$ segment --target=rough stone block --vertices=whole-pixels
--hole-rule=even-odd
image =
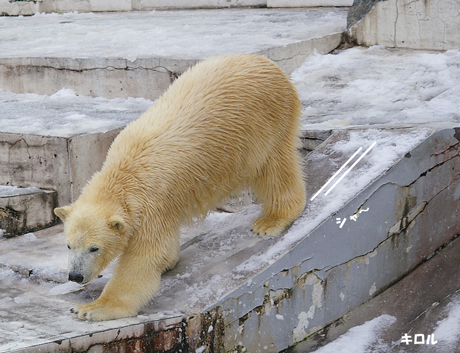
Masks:
[[[0,192],[0,227],[4,236],[8,238],[45,228],[53,225],[58,221],[52,210],[57,206],[57,193],[53,191],[40,190],[35,188],[29,188],[27,192],[21,192],[21,188],[16,194],[10,194],[4,197]]]
[[[116,129],[105,133],[98,133],[76,136],[69,138],[0,133],[0,185],[12,185],[22,187],[36,187],[48,190],[55,190],[57,194],[58,205],[63,205],[73,202],[78,196],[81,190],[93,174],[100,169],[111,143],[121,129]]]
[[[350,35],[358,44],[367,46],[376,45],[383,45],[388,47],[437,50],[459,49],[460,45],[460,3],[447,0],[388,0],[386,1],[361,1],[363,6],[352,11],[349,17]],[[360,20],[356,24],[350,25],[364,14],[359,11],[364,11],[371,10]]]

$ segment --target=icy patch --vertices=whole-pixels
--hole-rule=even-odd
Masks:
[[[67,283],[60,284],[55,286],[48,291],[49,295],[60,295],[64,294],[78,290],[82,288],[82,286],[74,282],[65,282]]]
[[[104,132],[123,127],[130,122],[136,119],[154,103],[144,98],[110,99],[98,97],[77,96],[73,90],[63,89],[50,96],[34,94],[19,94],[0,91],[0,132],[49,136],[69,137],[89,133]]]
[[[170,11],[110,13],[92,13],[40,14],[29,17],[0,17],[0,26],[2,30],[2,57],[68,57],[72,58],[99,57],[121,57],[133,61],[139,57],[149,57],[202,58],[225,53],[247,53],[290,44],[303,40],[320,37],[326,34],[343,32],[346,27],[346,9],[314,9],[308,10],[282,9],[222,9],[214,10]]]
[[[16,242],[19,243],[29,243],[34,241],[38,239],[37,238],[34,233],[27,233],[23,235],[15,238]]]
[[[3,197],[8,197],[12,196],[29,194],[38,193],[42,192],[43,191],[38,188],[34,187],[21,188],[14,186],[6,186],[0,185],[0,198]]]
[[[396,318],[389,315],[382,315],[359,326],[352,328],[346,333],[334,341],[315,351],[315,353],[355,353],[382,352],[380,353],[388,352],[391,347],[382,342],[378,337],[396,321]]]
[[[434,338],[438,343],[439,347],[444,349],[446,352],[449,351],[454,352],[460,337],[460,297],[456,297],[447,306],[445,310],[448,314],[446,318],[437,322],[437,326],[433,334]]]
[[[26,297],[18,296],[20,297],[15,297],[14,300],[15,303],[21,305],[29,304],[30,303],[30,299]]]
[[[0,282],[4,288],[10,285],[20,278],[15,272],[10,269],[6,268],[0,268]]]
[[[441,53],[425,53],[418,51],[386,49],[382,47],[375,46],[367,49],[361,48],[354,48],[339,52],[335,55],[312,55],[291,76],[296,85],[305,108],[302,121],[304,129],[341,129],[350,127],[376,125],[410,125],[450,123],[460,123],[460,68],[458,64],[460,60],[460,50],[452,50]]]

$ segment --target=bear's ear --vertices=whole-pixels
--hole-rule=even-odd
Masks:
[[[66,221],[65,220],[70,212],[70,206],[66,206],[62,207],[56,208],[54,210],[55,215],[59,217],[62,221]]]
[[[119,215],[115,215],[110,217],[108,225],[111,229],[116,230],[123,231],[125,228],[125,223],[122,217],[118,216]]]

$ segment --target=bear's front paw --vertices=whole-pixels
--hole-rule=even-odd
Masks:
[[[91,303],[80,305],[74,308],[70,309],[70,311],[74,317],[83,320],[95,321],[99,321],[115,319],[137,315],[137,310],[133,310],[125,307],[119,306],[114,305],[110,303],[106,303],[102,301],[97,300]]]
[[[277,236],[289,226],[293,222],[284,218],[280,218],[270,217],[262,215],[253,223],[252,232],[260,236]]]

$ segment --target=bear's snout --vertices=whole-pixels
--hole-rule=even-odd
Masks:
[[[79,283],[82,283],[84,278],[83,275],[80,274],[76,272],[69,272],[69,277],[67,278],[71,281]]]

